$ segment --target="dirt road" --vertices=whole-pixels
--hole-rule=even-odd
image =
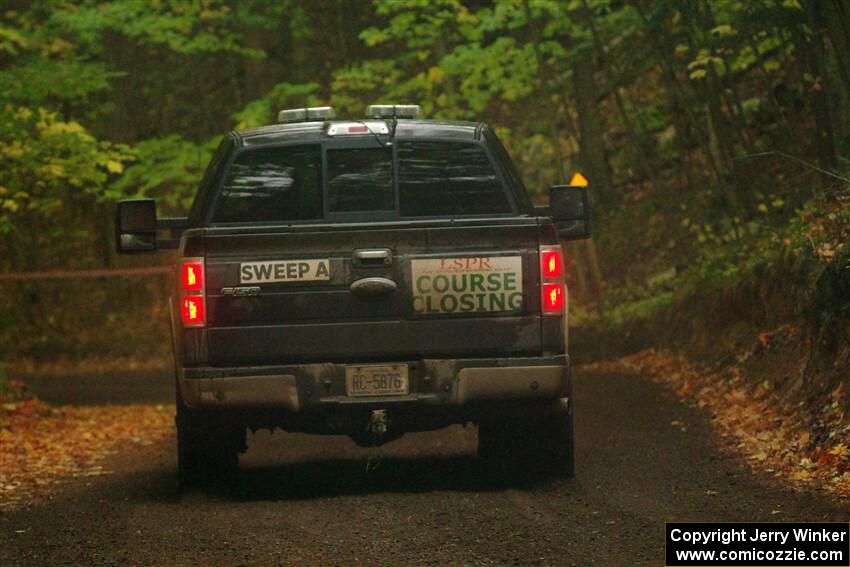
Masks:
[[[677,520],[724,521],[850,520],[850,502],[839,503],[814,494],[794,494],[750,473],[745,464],[719,450],[706,418],[681,404],[661,388],[639,377],[586,374],[576,378],[578,470],[576,480],[560,482],[520,477],[505,485],[490,481],[474,457],[476,430],[457,427],[434,433],[411,435],[379,449],[362,450],[346,439],[276,433],[251,436],[235,484],[179,496],[175,488],[174,440],[122,453],[106,464],[112,475],[69,482],[50,502],[0,515],[0,565],[352,565],[663,565],[663,522]],[[145,379],[144,399],[168,398],[168,380]],[[109,379],[90,378],[85,386],[98,403],[108,398]],[[86,395],[66,389],[76,403],[85,402]],[[61,401],[63,388],[54,389],[54,401]]]

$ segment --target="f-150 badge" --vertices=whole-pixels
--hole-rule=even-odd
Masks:
[[[304,260],[287,260],[243,263],[240,266],[240,284],[251,283],[255,284],[264,283],[322,281],[330,280],[329,259],[306,259]]]

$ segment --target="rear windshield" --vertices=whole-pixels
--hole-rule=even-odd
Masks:
[[[345,149],[339,150],[329,149],[327,153],[328,171],[328,192],[329,212],[336,213],[371,211],[391,211],[394,207],[393,175],[392,168],[392,148],[369,148],[367,149]]]
[[[411,142],[398,144],[400,211],[404,217],[427,216],[492,214],[512,212],[503,187],[482,148],[475,144],[432,142]]]
[[[312,145],[257,149],[240,153],[232,164],[224,180],[213,216],[213,222],[265,222],[320,219],[323,215],[321,179],[321,147],[317,144]]]
[[[323,173],[321,144],[250,149],[239,153],[226,174],[212,217],[214,223],[240,223],[318,220],[328,214],[385,213],[392,216],[411,217],[458,216],[513,213],[513,209],[504,186],[483,148],[477,144],[458,142],[396,142],[395,153],[392,147],[349,148],[341,149],[327,148]]]

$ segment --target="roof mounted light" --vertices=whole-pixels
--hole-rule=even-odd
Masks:
[[[278,115],[278,123],[292,123],[310,121],[322,121],[332,119],[335,115],[334,109],[328,105],[323,107],[313,107],[281,110]]]
[[[371,105],[367,107],[366,115],[370,118],[384,119],[393,118],[414,118],[420,114],[421,110],[419,105]]]
[[[385,121],[353,121],[335,122],[327,126],[327,136],[346,136],[369,135],[384,135],[389,134],[389,129]]]

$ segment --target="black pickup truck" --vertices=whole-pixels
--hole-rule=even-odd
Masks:
[[[347,435],[363,446],[379,445],[408,433],[470,422],[479,425],[479,455],[502,467],[519,462],[570,477],[574,473],[570,366],[566,350],[566,291],[561,239],[587,238],[590,230],[586,187],[562,186],[550,188],[550,207],[534,207],[511,159],[492,130],[482,123],[417,120],[418,106],[380,105],[370,107],[364,120],[334,120],[330,107],[281,111],[279,124],[228,134],[210,162],[187,218],[157,219],[154,200],[130,199],[118,204],[116,226],[118,251],[129,253],[179,247],[171,306],[177,392],[178,465],[180,482],[185,486],[238,466],[238,454],[246,450],[246,429],[276,428],[307,433]],[[157,230],[171,229],[171,239],[157,239]]]

